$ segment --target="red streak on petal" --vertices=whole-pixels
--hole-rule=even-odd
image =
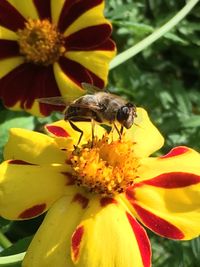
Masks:
[[[50,0],[40,1],[42,0],[33,0],[34,3],[38,12],[40,19],[44,19],[46,18],[50,20],[51,22],[51,13]]]
[[[193,185],[199,183],[200,183],[200,176],[191,173],[177,172],[172,172],[168,173],[165,173],[146,181],[145,181],[140,184],[144,184],[151,185],[157,187],[167,188],[171,189],[172,188],[180,188]]]
[[[19,47],[17,42],[16,41],[8,40],[1,39],[0,42],[0,59],[10,58],[13,57],[20,56],[19,51]]]
[[[168,153],[167,154],[160,157],[159,158],[159,159],[163,159],[172,157],[187,153],[188,152],[190,151],[187,147],[181,146],[174,148]]]
[[[148,211],[137,204],[136,203],[132,203],[135,209],[143,223],[154,232],[162,236],[173,239],[183,239],[184,237],[184,233],[178,228],[172,224],[167,221]]]
[[[46,208],[46,204],[44,203],[42,204],[36,205],[22,212],[18,217],[18,218],[23,219],[27,219],[38,216],[39,215],[44,212]]]
[[[67,179],[66,186],[74,185],[75,184],[75,180],[76,178],[69,172],[61,172],[62,175],[63,173],[64,177],[65,175]]]
[[[132,216],[127,212],[126,213],[127,217],[131,226],[137,241],[141,256],[143,264],[144,267],[150,267],[151,265],[151,249],[150,242],[146,233],[146,232]]]
[[[84,210],[88,205],[89,201],[90,200],[79,193],[77,193],[74,197],[72,201],[73,202],[78,202],[82,207]]]
[[[110,204],[117,204],[117,203],[116,199],[110,198],[108,197],[104,197],[100,199],[100,204],[103,208],[104,207]]]
[[[23,28],[26,21],[26,19],[20,14],[16,8],[7,1],[5,0],[0,0],[0,25],[13,31],[16,31],[21,28],[21,29]]]
[[[102,3],[104,1],[102,0],[79,0],[77,1],[65,0],[64,3],[63,7],[61,11],[58,23],[58,27],[61,32],[64,32],[76,19],[89,10],[94,7]]]
[[[68,137],[70,136],[68,132],[61,127],[58,126],[48,125],[47,124],[46,128],[50,133],[58,137]]]
[[[112,30],[110,25],[105,23],[106,24],[102,24],[88,27],[80,30],[72,34],[65,38],[65,46],[68,51],[84,51],[97,50],[97,47],[103,43],[108,39],[110,35]]]
[[[73,261],[76,261],[78,257],[80,249],[80,245],[84,232],[84,228],[83,226],[79,226],[74,232],[72,236],[71,243],[72,253],[72,257]]]
[[[81,88],[81,83],[84,82],[92,84],[92,82],[93,82],[90,74],[84,66],[79,63],[69,59],[68,58],[60,57],[59,62],[59,64],[62,70],[65,74],[68,77],[76,84]]]
[[[7,163],[11,164],[22,165],[37,165],[35,164],[31,164],[33,163],[26,162],[22,160],[16,160],[18,159],[14,160],[11,160]]]

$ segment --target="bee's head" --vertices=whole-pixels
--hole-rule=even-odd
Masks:
[[[136,109],[134,105],[130,103],[127,103],[127,104],[123,106],[118,110],[117,115],[117,121],[123,126],[128,129],[132,126],[134,122],[134,118],[137,116],[136,113]]]

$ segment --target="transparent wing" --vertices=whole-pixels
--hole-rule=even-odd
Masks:
[[[36,99],[36,101],[43,104],[47,104],[59,106],[66,106],[70,105],[73,101],[74,100],[70,99],[66,96],[67,97],[61,96],[56,96],[58,97],[54,97],[40,98]]]
[[[99,88],[98,87],[88,83],[82,82],[84,83],[81,83],[83,89],[87,91],[86,92],[90,94],[94,94],[96,92],[101,92],[106,90]]]
[[[69,101],[67,97],[66,98],[62,96],[57,96],[59,97],[40,98],[35,100],[38,102],[44,104],[54,105],[59,106],[64,106],[66,107],[70,105],[72,107],[83,108],[92,110],[96,111],[101,110],[101,107],[94,103],[90,103],[86,104],[82,103],[73,103],[74,100]]]

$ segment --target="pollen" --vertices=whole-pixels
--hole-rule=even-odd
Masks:
[[[56,26],[46,19],[42,20],[36,19],[38,20],[29,19],[25,24],[24,29],[20,29],[17,31],[18,37],[18,41],[20,52],[20,54],[24,56],[27,62],[31,62],[37,64],[47,66],[57,61],[65,52],[64,42],[64,38],[61,33],[57,30]]]
[[[76,149],[73,153],[70,160],[75,174],[75,183],[80,186],[86,187],[89,192],[93,192],[101,195],[110,197],[124,192],[126,188],[134,184],[134,179],[137,178],[137,170],[139,166],[139,161],[137,157],[135,157],[134,150],[134,146],[133,142],[123,140],[123,138],[120,140],[109,142],[109,138],[105,136],[102,140],[94,141],[92,148],[89,144],[79,149]]]

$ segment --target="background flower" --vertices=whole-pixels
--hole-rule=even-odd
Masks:
[[[90,124],[86,123],[77,124],[85,133],[82,141],[83,147],[71,153],[79,137],[78,133],[71,128],[67,122],[61,121],[45,126],[50,136],[21,129],[12,129],[10,137],[5,149],[5,162],[0,165],[0,212],[6,219],[28,219],[36,216],[51,208],[32,242],[23,263],[23,267],[54,266],[79,266],[104,267],[116,265],[116,267],[139,266],[149,267],[151,263],[151,253],[150,244],[145,230],[139,225],[139,221],[154,232],[162,236],[177,240],[187,240],[198,236],[200,232],[200,190],[200,172],[199,168],[200,156],[196,151],[186,147],[177,147],[162,157],[151,157],[149,156],[163,145],[163,138],[150,121],[145,110],[137,108],[136,125],[126,132],[125,138],[120,141],[113,136],[114,141],[106,142],[105,137],[101,140],[104,130],[98,127],[97,132],[100,139],[92,148],[87,147],[86,143],[91,132]],[[98,193],[100,184],[103,191]],[[106,168],[100,168],[104,162]],[[107,175],[111,169],[113,175]],[[123,185],[123,179],[128,184]],[[121,193],[116,193],[119,188]]]
[[[115,46],[110,37],[112,29],[111,25],[103,16],[104,0],[56,1],[58,0],[0,0],[0,96],[7,107],[18,109],[24,109],[35,114],[41,113],[47,116],[55,107],[34,103],[36,98],[66,95],[70,98],[75,98],[83,93],[81,86],[81,82],[87,82],[103,88],[107,82],[108,66],[109,62],[115,54]]]

